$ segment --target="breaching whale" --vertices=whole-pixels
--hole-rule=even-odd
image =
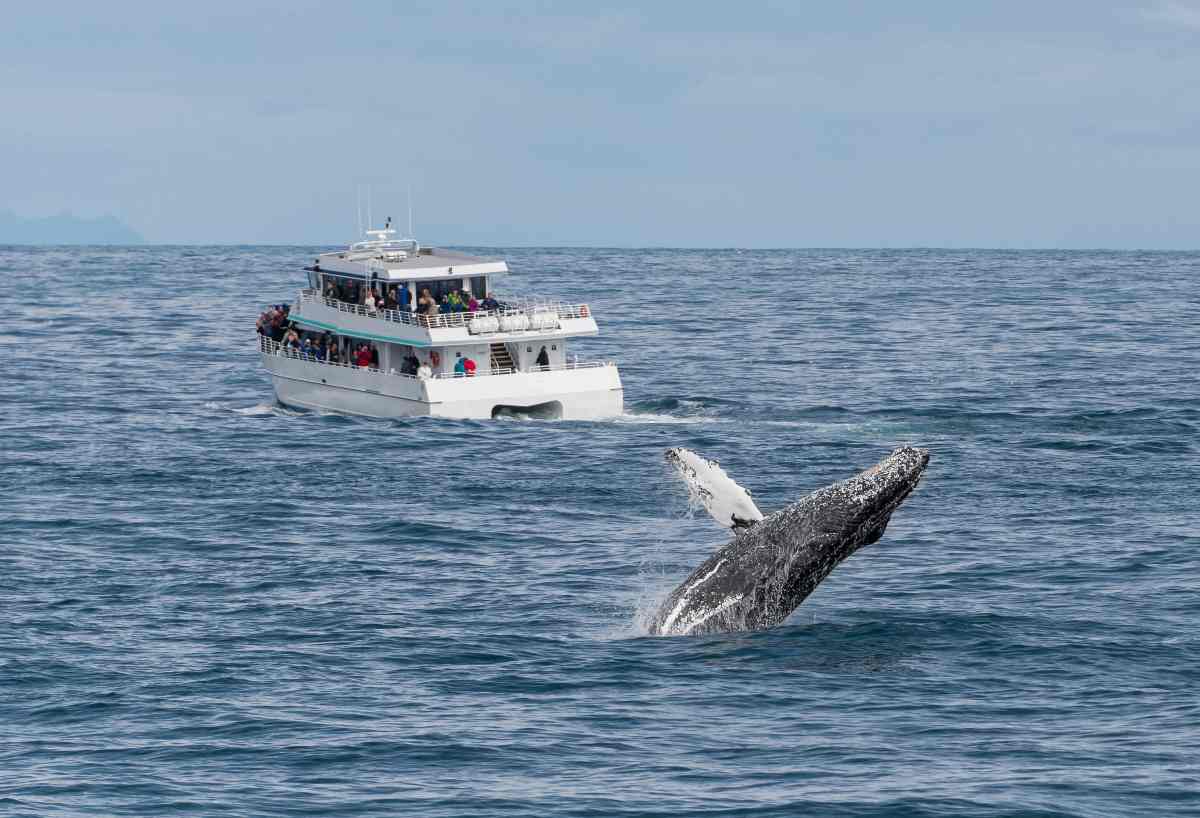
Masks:
[[[662,636],[766,629],[782,623],[834,568],[861,547],[875,542],[882,536],[894,510],[913,492],[929,461],[928,450],[902,446],[874,466],[849,479],[818,490],[765,518],[753,503],[748,492],[733,482],[715,462],[706,460],[685,449],[670,449],[665,456],[686,480],[693,497],[704,505],[718,522],[735,530],[735,539],[698,567],[662,604],[651,625],[651,632]]]

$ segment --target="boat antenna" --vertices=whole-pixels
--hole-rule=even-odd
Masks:
[[[372,198],[371,187],[368,183],[367,188],[367,217],[368,229],[373,228],[372,205]]]
[[[408,237],[413,238],[412,200],[411,189],[411,183],[407,187],[408,209]]]
[[[359,185],[356,185],[356,213],[358,225],[358,231],[357,235],[360,240],[363,235],[362,218],[362,206],[361,202],[362,196],[362,187],[360,183]]]

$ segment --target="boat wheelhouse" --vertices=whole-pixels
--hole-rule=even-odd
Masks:
[[[368,237],[343,251],[320,254],[307,270],[309,286],[301,291],[285,317],[295,332],[259,328],[262,363],[271,375],[277,399],[285,405],[375,417],[434,416],[454,418],[489,418],[510,414],[571,419],[588,419],[619,415],[623,408],[623,390],[615,362],[581,361],[567,350],[567,340],[599,334],[590,305],[526,296],[493,295],[493,279],[508,270],[506,263],[421,245],[414,239],[396,238],[389,222],[385,228],[365,231]]]

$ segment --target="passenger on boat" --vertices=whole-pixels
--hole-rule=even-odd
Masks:
[[[364,305],[366,308],[368,313],[374,314],[376,311],[376,299],[372,290],[367,290],[364,300]]]
[[[411,352],[404,358],[401,369],[401,374],[411,376],[416,376],[420,366],[419,359]]]
[[[476,364],[474,360],[466,356],[463,360],[465,373],[467,377],[473,377],[476,372]]]
[[[536,359],[536,365],[543,370],[548,368],[550,363],[548,353],[546,347],[542,346],[539,354]]]
[[[480,305],[473,295],[469,296],[466,304],[467,310],[471,312],[475,312],[480,309]]]
[[[454,368],[454,372],[456,376],[466,376],[466,371],[465,364],[466,358],[461,357],[457,359]]]
[[[368,368],[371,364],[371,353],[366,344],[361,344],[358,348],[355,357],[355,365],[361,368]]]
[[[489,311],[494,311],[500,308],[499,302],[495,299],[491,293],[488,293],[481,305],[484,310]]]
[[[341,364],[341,357],[339,349],[339,345],[336,341],[332,341],[328,344],[327,351],[327,359],[330,364]]]
[[[419,367],[417,373],[417,377],[423,380],[432,378],[433,372],[428,363],[422,363]]]
[[[437,304],[434,300],[428,288],[423,288],[420,296],[418,300],[418,311],[423,314],[428,315],[437,315]]]
[[[276,330],[280,322],[278,311],[275,305],[269,305],[260,315],[256,322],[256,330],[264,336],[277,341],[280,339],[275,338]]]
[[[396,310],[399,306],[397,299],[396,287],[394,285],[388,289],[385,301],[385,308],[389,310]]]
[[[298,350],[300,347],[300,342],[298,333],[293,329],[287,329],[283,337],[282,344],[283,347],[288,350]]]
[[[399,307],[402,311],[409,312],[411,305],[411,294],[407,284],[402,284],[399,288],[399,300],[398,298]]]

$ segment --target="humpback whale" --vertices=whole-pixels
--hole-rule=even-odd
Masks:
[[[928,450],[902,446],[874,466],[853,477],[818,490],[765,518],[744,489],[736,484],[717,465],[681,448],[668,451],[666,457],[688,484],[692,497],[704,505],[717,522],[734,530],[735,538],[698,567],[661,605],[649,629],[656,635],[679,635],[767,629],[783,622],[836,566],[860,548],[881,538],[893,512],[913,492],[929,461]]]

